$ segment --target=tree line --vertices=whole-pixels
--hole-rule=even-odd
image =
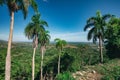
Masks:
[[[31,20],[30,24],[29,22],[25,29],[25,35],[28,39],[32,39],[33,41],[33,49],[32,66],[32,80],[34,80],[35,66],[35,57],[36,49],[38,48],[38,44],[40,44],[41,58],[41,72],[40,76],[41,76],[40,80],[43,80],[43,74],[42,76],[43,71],[42,66],[43,68],[43,62],[44,54],[46,50],[46,47],[49,42],[50,38],[49,31],[46,30],[44,26],[48,26],[47,22],[43,20],[41,20],[41,16],[39,13],[37,5],[38,4],[34,1],[36,0],[1,0],[0,3],[0,5],[7,5],[10,15],[10,30],[8,42],[7,55],[6,54],[5,72],[5,80],[10,80],[11,64],[11,46],[13,33],[14,23],[14,13],[20,10],[23,12],[24,18],[25,20],[28,13],[28,7],[30,6],[34,9],[35,13],[31,19]],[[119,53],[120,49],[120,19],[111,14],[101,15],[100,11],[97,11],[95,17],[92,17],[87,20],[87,23],[85,27],[84,26],[84,30],[85,32],[88,28],[90,29],[88,33],[88,40],[93,40],[93,43],[96,43],[98,39],[99,44],[100,58],[100,62],[103,63],[104,59],[103,60],[103,55],[102,51],[103,47],[103,42],[106,46],[107,51],[108,49],[108,54],[111,53],[111,55],[114,51],[116,53],[115,57],[116,55],[120,56],[118,53]],[[57,48],[59,52],[58,67],[58,75],[60,72],[60,56],[63,49],[66,44],[66,41],[58,38],[55,39],[56,44],[56,48]],[[114,56],[108,55],[112,57]]]

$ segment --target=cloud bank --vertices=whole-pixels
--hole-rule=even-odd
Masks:
[[[73,33],[63,33],[55,34],[51,34],[51,41],[54,41],[55,38],[60,38],[70,42],[88,42],[87,39],[87,32],[77,32]]]
[[[50,33],[51,38],[50,41],[54,41],[55,38],[58,38],[63,39],[69,42],[88,42],[87,37],[87,32],[77,32],[73,33]],[[31,41],[33,40],[28,40],[27,37],[24,36],[24,34],[18,33],[19,34],[14,34],[13,37],[13,41]],[[0,34],[0,39],[2,40],[6,40],[7,42],[8,38],[8,34]]]

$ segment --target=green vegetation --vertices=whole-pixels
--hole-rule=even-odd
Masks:
[[[55,39],[56,44],[56,48],[57,48],[59,52],[57,53],[59,53],[58,62],[58,76],[60,72],[60,63],[61,59],[59,58],[61,58],[61,54],[63,51],[64,46],[68,43],[64,40],[62,40],[58,38]]]
[[[111,60],[103,65],[98,65],[94,68],[100,73],[101,73],[102,76],[103,74],[102,80],[119,80],[120,78],[120,64],[119,66],[120,60],[118,59],[113,59],[115,60]]]
[[[71,44],[67,43],[70,45],[65,48],[64,49],[61,55],[61,65],[60,69],[61,71],[61,76],[67,75],[69,75],[66,73],[65,75],[64,72],[69,72],[71,73],[76,71],[81,70],[85,67],[84,66],[97,64],[99,61],[98,52],[96,49],[97,46],[93,45],[84,44],[80,44],[74,45],[76,44]],[[32,57],[32,51],[33,51],[32,47],[32,43],[14,43],[12,49],[12,70],[11,79],[14,80],[29,80],[33,77],[31,77],[32,73],[31,61]],[[57,73],[58,57],[58,52],[54,45],[55,44],[52,44],[48,46],[45,53],[44,58],[43,71],[43,75],[46,79],[50,79],[51,77],[56,78]],[[40,58],[40,50],[37,49],[35,57],[36,57],[35,60],[36,64],[35,65],[35,80],[38,80],[40,77]],[[1,68],[0,69],[1,73],[0,74],[1,75],[0,78],[3,79],[4,79],[4,65],[6,48],[5,47],[1,47],[0,54],[1,57],[2,55],[2,58],[0,58],[0,61],[2,61],[2,63],[0,63]],[[108,61],[108,57],[105,55],[104,54],[105,61],[103,62],[107,62]]]
[[[88,28],[91,28],[88,34],[88,40],[92,40],[90,39],[93,38],[93,43],[96,43],[97,39],[99,39],[99,44],[100,58],[100,62],[103,63],[103,56],[102,49],[103,45],[102,47],[103,44],[105,31],[104,33],[105,29],[106,23],[106,20],[111,17],[113,16],[109,14],[107,14],[102,16],[100,12],[101,11],[97,11],[96,13],[96,17],[92,17],[87,20],[87,24],[84,29],[85,32]]]
[[[64,73],[57,75],[55,80],[75,80],[69,72],[64,72]]]
[[[10,80],[11,74],[11,46],[13,33],[14,25],[14,16],[15,12],[17,12],[21,10],[23,12],[24,18],[25,20],[28,13],[28,7],[30,6],[35,10],[33,11],[37,12],[37,5],[35,1],[33,0],[26,0],[28,1],[22,0],[1,0],[0,3],[0,7],[1,5],[5,5],[9,8],[8,9],[10,16],[10,30],[8,42],[7,55],[6,56],[5,71],[5,80]]]
[[[114,17],[112,18],[111,18],[107,26],[106,35],[105,34],[106,38],[106,42],[105,45],[106,43],[107,54],[108,54],[110,58],[119,58],[120,56],[120,18]]]
[[[36,49],[38,48],[38,44],[39,42],[40,46],[41,50],[40,48],[42,54],[41,69],[41,79],[42,77],[42,67],[43,61],[42,63],[43,59],[43,55],[45,50],[46,45],[49,41],[50,36],[49,35],[47,30],[46,32],[44,26],[48,26],[47,22],[43,20],[40,19],[40,14],[37,14],[32,17],[32,22],[29,23],[25,29],[25,36],[29,38],[27,39],[33,39],[33,46],[34,50],[33,51],[32,66],[32,80],[34,80],[35,66],[34,67],[35,63],[35,57]]]
[[[50,40],[50,38],[49,31],[44,31],[41,33],[40,33],[39,37],[40,35],[38,42],[39,40],[40,45],[41,57],[41,68],[40,66],[41,70],[41,80],[43,80],[43,60],[45,59],[43,59],[46,49],[47,44],[49,44]]]
[[[55,39],[55,44],[52,44],[48,45],[50,41],[49,42],[50,37],[49,32],[48,30],[47,32],[44,26],[48,26],[47,22],[40,19],[40,15],[37,9],[37,5],[34,0],[0,0],[0,5],[6,4],[8,8],[10,13],[11,18],[10,25],[10,33],[8,42],[4,41],[0,41],[0,80],[30,80],[39,80],[37,79],[44,80],[73,80],[77,79],[72,74],[78,71],[78,73],[83,76],[83,73],[79,72],[83,70],[83,72],[87,74],[84,70],[86,69],[86,70],[93,69],[93,72],[88,71],[90,72],[88,74],[94,76],[99,73],[99,79],[104,80],[119,80],[120,78],[120,25],[120,19],[112,15],[108,14],[102,16],[99,10],[96,12],[96,16],[94,17],[89,18],[85,27],[84,30],[90,29],[88,33],[88,40],[91,40],[93,37],[93,43],[97,43],[98,44],[86,43],[88,44],[68,43],[67,45],[67,42],[58,38]],[[27,26],[25,29],[25,34],[28,38],[33,40],[33,44],[31,43],[15,43],[15,41],[12,45],[13,28],[14,22],[14,13],[18,11],[18,10],[22,10],[24,17],[26,19],[28,6],[32,6],[32,8],[37,12],[34,16],[33,14],[32,20]],[[86,78],[89,80],[88,77]],[[96,41],[99,40],[98,42]],[[96,47],[99,46],[98,48]]]

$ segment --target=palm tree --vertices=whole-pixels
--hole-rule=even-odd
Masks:
[[[60,72],[60,60],[61,54],[63,50],[64,46],[68,43],[64,40],[62,40],[58,38],[57,37],[54,41],[56,42],[56,48],[57,48],[59,52],[58,65],[58,75]]]
[[[8,8],[10,13],[11,18],[10,23],[10,30],[8,42],[7,54],[6,58],[5,71],[5,80],[10,80],[11,65],[11,46],[13,33],[14,19],[14,13],[20,10],[23,12],[24,18],[25,19],[27,15],[28,11],[28,7],[31,6],[32,6],[35,11],[37,11],[37,5],[35,1],[33,0],[0,0],[0,5],[5,5],[3,4],[7,5]]]
[[[96,43],[97,39],[99,39],[99,44],[100,58],[100,62],[103,63],[103,59],[102,46],[104,39],[104,33],[105,27],[107,23],[106,24],[106,19],[110,18],[111,17],[113,16],[109,14],[107,14],[102,16],[99,10],[98,12],[97,10],[96,15],[97,16],[89,18],[87,21],[87,23],[85,27],[84,26],[84,31],[87,31],[85,30],[90,29],[88,33],[88,35],[87,39],[90,40],[93,38],[93,43]]]
[[[47,24],[48,23],[40,19],[40,14],[37,14],[32,17],[32,22],[29,23],[25,29],[25,34],[28,38],[29,39],[33,39],[33,46],[34,50],[33,51],[32,64],[32,80],[34,80],[34,76],[35,66],[35,57],[36,49],[38,46],[38,39],[39,33],[41,33],[44,29],[43,25],[48,26]]]
[[[40,73],[41,79],[39,80],[43,80],[43,62],[44,52],[45,54],[47,44],[49,44],[50,40],[50,38],[49,31],[45,31],[45,29],[43,29],[43,30],[39,35],[39,39],[38,37],[40,46],[41,56],[41,75]]]

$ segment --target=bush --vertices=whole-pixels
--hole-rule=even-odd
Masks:
[[[110,70],[112,71],[108,71],[106,75],[105,73],[105,76],[101,79],[104,80],[120,80],[120,66],[116,66],[112,69]]]
[[[75,80],[72,76],[70,72],[66,72],[62,73],[59,73],[61,74],[57,75],[55,80]]]

